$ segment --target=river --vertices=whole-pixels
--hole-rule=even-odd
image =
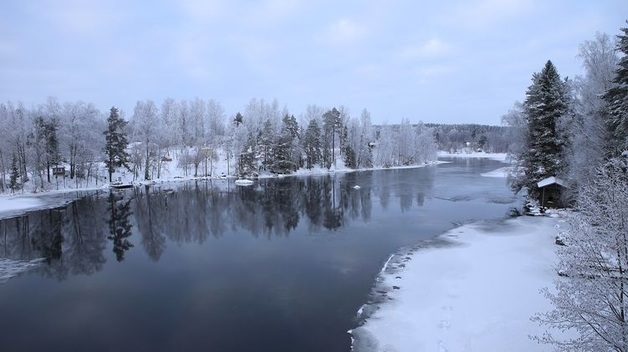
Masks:
[[[458,225],[474,220],[503,218],[516,203],[503,178],[482,178],[481,174],[504,165],[488,159],[447,159],[448,163],[420,168],[342,173],[330,175],[259,180],[251,187],[240,187],[227,180],[169,183],[90,195],[58,208],[36,211],[0,220],[0,257],[23,260],[45,257],[41,266],[0,284],[0,351],[307,351],[348,352],[351,344],[347,330],[356,326],[356,311],[368,300],[375,278],[388,257],[401,248],[418,244]]]

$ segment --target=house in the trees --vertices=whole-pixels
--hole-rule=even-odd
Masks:
[[[540,206],[550,208],[562,208],[566,206],[563,195],[568,187],[567,182],[557,177],[553,176],[542,180],[537,183],[537,185],[539,192],[539,202]]]

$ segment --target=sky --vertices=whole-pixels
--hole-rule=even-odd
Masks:
[[[396,0],[173,0],[169,1],[81,0],[3,0],[0,4],[0,101],[21,101],[28,107],[44,104],[50,95],[62,101],[82,101],[94,103],[103,113],[113,106],[121,108],[130,117],[137,100],[151,99],[159,104],[167,97],[190,100],[197,97],[220,102],[229,116],[241,111],[252,98],[277,101],[295,115],[302,113],[310,103],[327,108],[345,106],[354,117],[367,108],[374,123],[398,123],[404,117],[412,122],[501,124],[501,116],[511,108],[516,100],[523,101],[533,73],[540,71],[548,59],[553,61],[562,77],[582,74],[581,62],[577,57],[579,45],[599,32],[617,35],[628,19],[628,0],[464,0],[438,1]]]

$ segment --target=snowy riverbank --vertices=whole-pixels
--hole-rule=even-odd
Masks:
[[[422,248],[395,255],[386,265],[374,290],[374,303],[361,309],[365,324],[350,331],[355,340],[353,348],[355,352],[376,351],[404,352],[435,351],[535,351],[550,350],[550,346],[539,345],[527,336],[542,334],[543,329],[529,319],[536,313],[549,310],[551,305],[538,290],[544,287],[553,287],[552,281],[557,275],[553,265],[556,259],[554,241],[561,218],[535,217],[520,217],[498,223],[480,222],[453,229]]]

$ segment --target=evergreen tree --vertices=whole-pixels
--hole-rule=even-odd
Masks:
[[[244,123],[243,122],[243,116],[239,111],[234,118],[233,122],[237,128],[240,124]]]
[[[295,167],[291,160],[290,153],[292,139],[289,133],[282,133],[277,139],[272,149],[272,154],[271,158],[272,160],[271,171],[276,173],[287,174],[291,172]]]
[[[529,197],[534,197],[537,192],[537,183],[543,179],[552,176],[557,176],[563,174],[565,167],[564,149],[566,145],[565,136],[560,133],[559,121],[568,111],[568,93],[566,83],[562,81],[556,69],[550,60],[540,73],[534,73],[532,79],[533,83],[527,90],[526,99],[523,105],[527,125],[526,144],[518,158],[520,173],[510,182],[515,193],[527,187]]]
[[[312,119],[309,124],[305,132],[303,143],[303,147],[306,158],[306,166],[309,170],[321,161],[321,135],[320,129],[316,120]]]
[[[357,166],[356,154],[352,147],[351,146],[347,144],[344,149],[345,149],[344,159],[345,163],[345,167],[346,166],[353,169],[357,169],[358,165]]]
[[[615,76],[612,81],[615,85],[606,92],[603,96],[608,105],[609,118],[607,123],[612,140],[609,146],[611,156],[620,154],[628,148],[628,27],[626,28],[620,28],[624,35],[618,35],[617,51],[621,52],[623,55],[619,60],[618,66],[615,72]]]
[[[244,178],[247,177],[255,177],[257,169],[256,166],[256,156],[255,145],[253,136],[249,134],[249,136],[242,150],[239,155],[238,164],[239,176]]]
[[[128,164],[130,157],[129,153],[126,150],[128,143],[126,133],[124,129],[127,124],[127,121],[120,117],[118,109],[113,106],[110,110],[110,115],[107,120],[108,128],[104,133],[106,141],[105,150],[106,159],[105,162],[107,165],[109,176],[109,182],[112,182],[112,175],[116,167],[124,166],[130,171]]]
[[[13,154],[11,166],[10,180],[9,187],[10,188],[12,193],[21,188],[20,179],[20,174],[17,161],[17,155]]]

